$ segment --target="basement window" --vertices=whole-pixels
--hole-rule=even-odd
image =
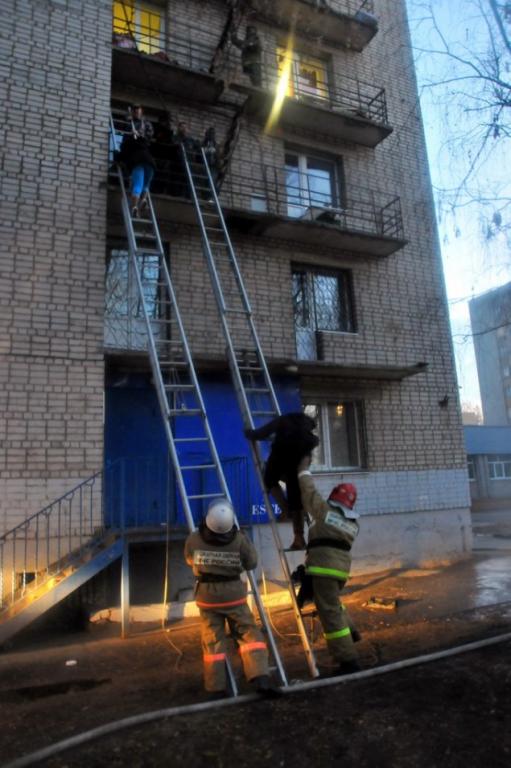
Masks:
[[[116,47],[137,49],[143,53],[154,54],[164,50],[164,20],[161,8],[148,3],[131,0],[127,0],[119,2],[113,1],[113,42]]]
[[[320,442],[318,446],[312,453],[312,470],[361,470],[366,464],[365,436],[363,405],[362,401],[350,400],[342,400],[336,401],[317,398],[305,398],[304,412],[316,420],[318,425],[317,432]]]

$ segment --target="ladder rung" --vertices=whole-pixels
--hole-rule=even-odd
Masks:
[[[216,468],[216,464],[204,464],[200,465],[192,465],[182,466],[179,468],[183,471],[188,470],[209,469],[214,469]]]
[[[195,386],[192,384],[168,384],[164,386],[167,391],[185,391],[194,390]]]
[[[251,366],[246,366],[238,365],[238,369],[241,371],[249,372],[254,373],[262,373],[262,369],[261,367]]]
[[[184,409],[168,409],[168,415],[173,416],[187,416],[202,415],[202,409],[182,408]]]
[[[238,309],[226,308],[224,311],[229,314],[249,314],[247,310],[245,309]]]
[[[268,388],[246,387],[245,388],[245,392],[253,394],[270,394],[270,390]]]
[[[174,443],[196,442],[208,442],[210,438],[206,437],[184,437],[182,438],[174,438]]]
[[[153,255],[164,255],[163,250],[157,249],[153,249],[143,248],[137,247],[136,252],[136,256]]]
[[[272,411],[252,411],[252,416],[272,416],[276,415],[276,411],[274,410],[270,410]]]
[[[189,500],[200,499],[213,498],[217,498],[220,494],[220,490],[216,493],[209,494],[189,495],[188,498]]]

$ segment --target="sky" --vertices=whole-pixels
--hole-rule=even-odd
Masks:
[[[454,188],[464,177],[470,164],[477,157],[484,129],[479,127],[489,117],[485,110],[473,110],[474,105],[484,104],[477,81],[454,79],[466,74],[470,69],[447,56],[433,53],[443,49],[443,43],[430,21],[427,5],[433,8],[438,27],[448,47],[464,60],[476,63],[478,53],[484,58],[488,49],[487,27],[482,22],[478,4],[488,0],[407,0],[409,19],[432,182],[437,202],[437,217],[450,315],[461,402],[480,405],[480,397],[467,301],[472,297],[511,281],[511,256],[506,234],[492,226],[495,235],[489,240],[486,233],[496,211],[501,210],[504,224],[511,215],[498,198],[511,197],[510,162],[511,139],[490,139],[467,186],[475,196],[489,193],[496,199],[487,204],[466,204],[467,199],[461,196],[455,209],[440,190]]]

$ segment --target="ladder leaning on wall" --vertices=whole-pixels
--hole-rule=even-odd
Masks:
[[[280,415],[280,409],[256,329],[250,304],[224,218],[211,171],[203,148],[182,145],[181,149],[202,238],[203,248],[220,316],[229,366],[245,428],[251,429]],[[296,598],[286,552],[281,541],[271,503],[264,483],[262,455],[256,442],[250,441],[251,451],[281,564],[289,589],[293,610],[309,668],[312,678],[319,675],[315,659]]]
[[[210,426],[170,275],[150,194],[147,194],[147,213],[144,218],[132,218],[122,167],[117,165],[116,170],[120,186],[123,220],[128,243],[128,250],[147,333],[147,343],[153,377],[176,481],[184,514],[190,531],[197,527],[195,522],[209,500],[220,495],[231,498]],[[286,675],[261,598],[254,572],[250,571],[248,577],[253,598],[282,684],[287,685]],[[206,488],[198,493],[193,484],[198,471],[207,477]],[[184,419],[193,431],[193,435],[178,436]],[[238,692],[229,664],[228,673],[233,693]],[[114,146],[117,129],[111,116],[111,128]],[[147,263],[149,259],[158,265],[149,269]]]

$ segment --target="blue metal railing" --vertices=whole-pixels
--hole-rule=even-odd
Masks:
[[[167,525],[177,528],[186,528],[186,522],[177,499],[170,456],[165,455],[146,457],[123,457],[108,463],[102,471],[96,473],[0,537],[0,610],[10,605],[33,589],[48,581],[69,565],[80,562],[84,555],[100,542],[108,532],[121,534],[127,529],[153,528]],[[220,459],[240,524],[248,525],[252,517],[249,498],[248,463],[246,456]],[[208,479],[203,470],[198,470],[195,481],[200,489],[207,487]]]

